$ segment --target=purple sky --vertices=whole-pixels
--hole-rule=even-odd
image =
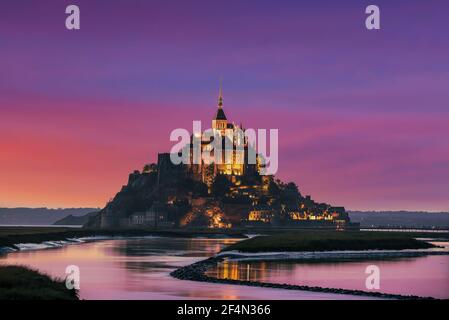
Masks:
[[[262,1],[258,0],[220,1],[124,1],[107,0],[37,1],[24,0],[0,2],[0,206],[102,206],[126,181],[128,172],[156,159],[156,153],[170,150],[169,132],[178,127],[191,128],[191,120],[203,120],[208,124],[215,111],[219,77],[223,77],[225,111],[229,119],[253,128],[278,128],[280,137],[280,178],[295,181],[303,194],[311,194],[314,199],[353,209],[449,210],[449,1]],[[381,31],[367,31],[364,25],[365,6],[376,3],[381,9]],[[81,31],[65,30],[65,6],[76,3],[81,9]]]

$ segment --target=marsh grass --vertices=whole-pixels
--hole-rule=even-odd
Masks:
[[[21,266],[0,266],[0,300],[78,300],[78,293],[74,290],[68,290],[65,285],[65,281],[61,279],[53,279],[50,277],[37,271]]]
[[[377,249],[382,250],[419,249],[431,248],[435,246],[427,242],[415,239],[413,234],[407,234],[384,232],[357,232],[315,231],[300,231],[296,232],[291,232],[272,234],[264,236],[259,236],[236,243],[224,249],[223,251],[237,250],[244,252],[297,251],[324,251],[347,250],[373,250]]]

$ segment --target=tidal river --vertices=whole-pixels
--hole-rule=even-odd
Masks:
[[[169,273],[178,268],[206,258],[220,251],[223,247],[240,240],[228,239],[187,239],[155,237],[151,238],[103,240],[70,245],[58,248],[15,252],[0,256],[0,264],[26,265],[56,277],[64,278],[67,265],[77,265],[80,269],[80,299],[362,299],[362,297],[324,293],[206,283],[178,280],[170,277]],[[321,263],[319,267],[313,264],[290,264],[275,262],[263,263],[233,262],[215,271],[218,276],[231,275],[235,278],[251,277],[251,279],[275,282],[305,283],[309,285],[332,287],[353,287],[357,289],[365,283],[364,276],[360,277],[360,269],[364,270],[364,265],[359,266],[349,263]],[[389,268],[388,277],[398,277],[404,280],[395,284],[406,287],[393,293],[415,294],[420,293],[432,295],[433,291],[420,291],[413,288],[417,281],[435,289],[434,296],[449,298],[448,290],[449,270],[448,256],[430,256],[425,258],[436,259],[418,265],[412,261],[393,261]],[[345,278],[351,278],[352,282],[345,283]],[[408,280],[412,281],[408,285],[404,284]]]

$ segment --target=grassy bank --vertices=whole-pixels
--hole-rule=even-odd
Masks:
[[[260,236],[245,240],[232,245],[224,249],[224,251],[236,250],[244,252],[298,251],[324,251],[347,250],[371,250],[375,249],[388,250],[411,249],[421,249],[435,247],[427,242],[414,239],[414,234],[406,234],[386,232],[346,232],[324,231],[301,231],[299,232],[292,232],[272,234],[265,236]]]
[[[156,236],[179,237],[185,238],[198,237],[223,238],[245,238],[243,234],[237,231],[202,229],[160,229],[148,228],[134,229],[112,230],[79,229],[59,227],[0,227],[0,247],[14,247],[14,244],[23,243],[40,243],[46,241],[55,241],[73,238],[96,236],[122,236],[131,237],[148,236],[152,235]]]
[[[65,281],[57,279],[53,279],[36,271],[20,266],[0,266],[0,300],[79,300],[76,291],[67,289],[65,285]]]

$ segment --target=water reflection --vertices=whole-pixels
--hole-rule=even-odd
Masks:
[[[81,285],[80,296],[84,299],[363,299],[365,297],[253,287],[182,281],[170,277],[169,273],[179,267],[199,261],[220,251],[224,246],[234,243],[239,240],[154,238],[111,240],[66,246],[62,248],[13,253],[0,257],[0,264],[16,264],[29,266],[56,277],[64,278],[67,265],[76,265],[80,267]],[[381,269],[381,291],[395,293],[414,294],[449,298],[449,256],[429,256],[418,258],[389,261],[337,261],[321,263],[276,262],[272,261],[258,262],[246,262],[226,261],[208,273],[223,278],[253,280],[268,282],[302,284],[314,286],[334,287],[354,289],[364,289],[366,275],[364,271],[367,264],[377,264]]]
[[[170,272],[179,267],[190,264],[203,259],[221,250],[224,246],[234,243],[239,240],[151,238],[144,239],[112,240],[66,246],[62,248],[13,253],[0,257],[0,264],[16,264],[29,266],[56,277],[65,278],[65,270],[68,265],[79,265],[81,285],[80,293],[81,299],[249,299],[253,300],[262,299],[360,299],[360,297],[264,288],[259,288],[231,285],[225,285],[177,280],[169,276]]]
[[[365,283],[367,276],[365,270],[368,265],[377,265],[380,269],[380,292],[409,295],[429,296],[445,299],[449,299],[449,256],[445,255],[438,256],[428,256],[412,258],[399,258],[387,260],[338,260],[322,262],[286,261],[225,261],[206,273],[210,276],[224,279],[245,280],[273,283],[282,283],[333,288],[340,288],[362,290],[367,290]]]
[[[294,271],[295,265],[292,263],[287,263],[283,264],[278,262],[267,262],[263,261],[257,262],[240,262],[227,260],[221,263],[215,268],[208,271],[207,275],[223,279],[227,279],[251,281],[255,281],[268,282],[273,274],[279,274],[281,269],[287,274],[289,274]]]

